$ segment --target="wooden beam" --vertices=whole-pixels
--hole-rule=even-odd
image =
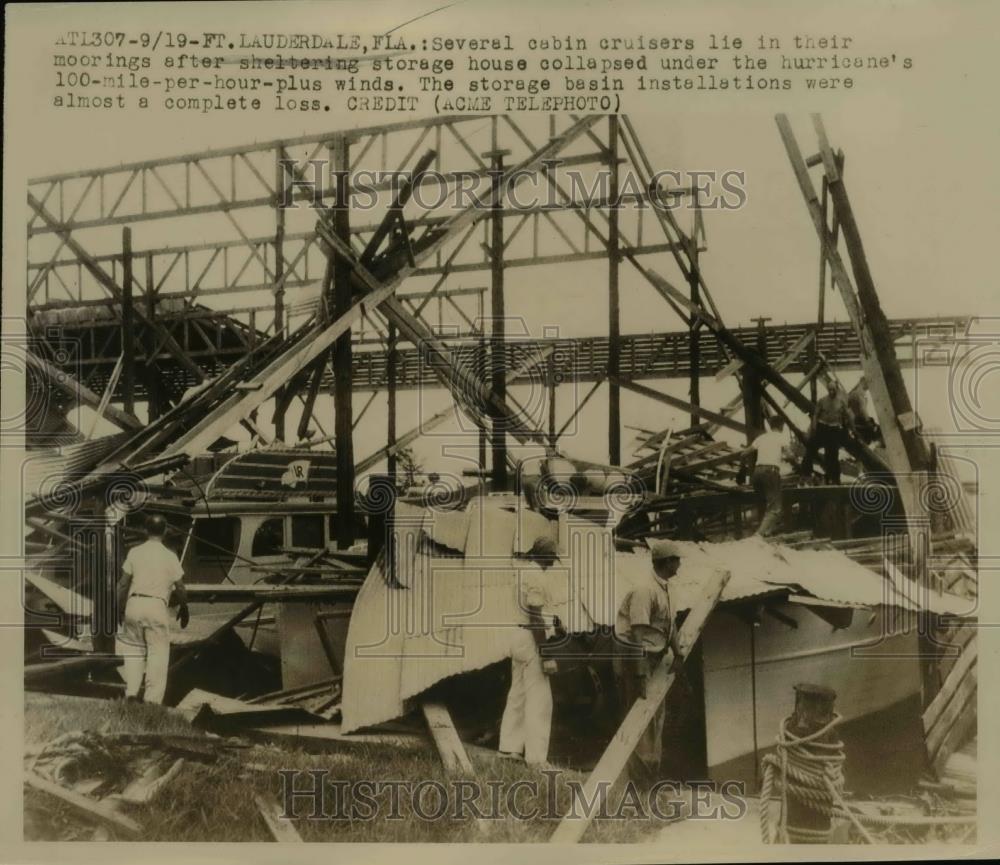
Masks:
[[[133,293],[133,265],[131,227],[122,228],[122,259],[123,269],[122,273],[123,289],[121,323],[121,342],[123,367],[122,374],[123,408],[126,413],[134,416],[135,408],[134,400],[135,384],[135,343]]]
[[[390,449],[387,455],[387,472],[390,484],[395,488],[397,483],[397,458],[395,448],[397,441],[397,330],[390,322],[388,326],[387,355],[387,442],[386,447]]]
[[[620,390],[617,380],[620,373],[620,289],[619,282],[620,260],[620,232],[618,199],[619,191],[619,163],[618,159],[619,123],[617,115],[613,114],[608,117],[609,190],[608,235],[608,310],[609,314],[608,337],[608,357],[607,376],[609,384],[608,395],[608,460],[611,465],[620,466],[622,461],[621,446],[621,417]]]
[[[156,368],[156,337],[152,328],[142,327],[142,337],[146,357],[142,372],[146,384],[147,404],[147,416],[150,423],[158,419],[170,406]],[[154,264],[152,255],[145,255],[145,277],[144,304],[147,320],[154,320],[156,311],[156,295],[154,273]]]
[[[870,343],[862,341],[862,345],[871,345],[873,362],[865,363],[866,355],[862,352],[862,361],[867,378],[871,366],[877,369],[875,376],[883,386],[873,389],[873,399],[883,431],[886,425],[899,428],[909,464],[895,471],[925,471],[929,465],[929,453],[926,441],[916,423],[910,424],[901,423],[900,418],[913,416],[913,408],[898,361],[888,321],[882,308],[864,248],[860,230],[842,177],[819,115],[815,113],[812,118],[820,143],[820,150],[834,210],[850,258],[862,319],[854,324],[870,336]],[[889,401],[889,405],[880,405],[883,387]]]
[[[351,332],[348,327],[335,341],[332,356],[334,387],[337,516],[335,524],[337,548],[348,549],[354,543],[354,513],[355,509],[353,433],[352,349]],[[340,136],[335,139],[331,148],[333,170],[337,185],[333,214],[333,231],[345,244],[350,245],[350,201],[349,175],[350,167],[349,146],[344,137]],[[328,299],[335,318],[347,314],[351,310],[353,292],[351,262],[333,254],[330,260],[333,266],[333,297]]]
[[[639,394],[679,409],[690,412],[697,416],[742,433],[746,432],[745,425],[727,416],[693,404],[685,400],[680,399],[634,382],[618,379],[618,385]]]
[[[31,351],[26,351],[25,355],[28,365],[46,377],[50,386],[58,387],[82,404],[96,410],[100,407],[102,397]],[[144,425],[135,416],[112,405],[107,405],[105,411],[106,417],[125,430],[132,431],[142,429]]]
[[[637,699],[586,782],[581,795],[585,802],[594,802],[596,807],[587,813],[565,817],[549,840],[553,843],[576,843],[581,839],[592,819],[592,814],[600,811],[606,801],[610,786],[619,778],[640,739],[676,680],[676,672],[663,661],[648,679],[645,697]],[[731,576],[729,571],[716,571],[705,581],[678,634],[679,659],[675,660],[675,665],[684,661],[697,641]]]
[[[396,297],[389,296],[379,302],[383,313],[399,330],[404,337],[414,344],[420,346],[425,361],[444,386],[450,390],[456,403],[481,426],[487,426],[491,417],[503,417],[505,435],[510,434],[520,442],[532,441],[541,444],[545,443],[545,434],[524,426],[517,411],[513,409],[490,388],[482,388],[478,374],[464,363],[456,363],[447,344],[421,319],[408,311]],[[369,297],[378,296],[380,282],[357,259],[353,252],[340,239],[321,229],[321,236],[342,255],[353,262],[355,274],[370,293]],[[479,411],[477,403],[469,398],[477,391],[487,404],[488,416]],[[507,397],[510,401],[517,405],[513,397]]]
[[[950,672],[938,692],[924,711],[922,717],[925,734],[929,737],[938,725],[940,718],[969,671],[977,663],[977,644],[973,639],[964,648],[959,659]]]
[[[306,438],[323,377],[324,371],[324,364],[320,363],[313,368],[296,433],[297,440],[301,441]]]
[[[380,460],[392,457],[426,432],[438,426],[450,417],[454,417],[455,407],[449,406],[425,421],[421,421],[418,425],[371,454],[356,464],[355,469],[356,474],[361,474],[376,465]],[[544,351],[542,357],[532,356],[514,368],[507,371],[507,379],[508,383],[514,380],[528,369],[544,359],[550,351]]]
[[[689,327],[689,395],[693,408],[700,407],[701,352],[700,347],[701,319],[692,315]],[[692,237],[691,247],[689,254],[690,271],[688,278],[691,302],[696,306],[701,305],[699,257],[696,243]],[[697,412],[692,410],[690,417],[690,422],[693,427],[699,422]],[[698,212],[698,195],[696,190],[693,201],[696,215]]]
[[[793,131],[786,115],[778,114],[775,119],[794,173],[829,265],[831,277],[841,296],[860,343],[862,367],[868,379],[873,401],[882,426],[890,470],[902,478],[910,471],[909,460],[899,425],[872,342],[872,335],[865,324],[865,317],[847,270],[823,216],[821,204]],[[801,408],[798,400],[792,399],[794,404]],[[838,218],[844,217],[837,207]]]
[[[114,280],[94,261],[92,257],[72,236],[69,230],[60,226],[56,219],[46,211],[32,194],[28,192],[28,203],[35,212],[46,224],[54,227],[59,237],[77,257],[83,266],[120,304],[123,300],[123,292]],[[200,382],[206,380],[206,375],[202,369],[192,361],[166,328],[150,318],[144,313],[136,309],[136,317],[157,334],[165,347],[180,365]]]
[[[89,818],[108,825],[130,837],[137,837],[143,829],[137,822],[122,814],[108,803],[97,801],[46,779],[31,770],[25,773],[25,782],[28,786],[59,799],[72,807],[79,813]]]
[[[289,819],[283,817],[283,812],[278,802],[271,795],[254,794],[254,800],[259,812],[274,840],[280,843],[302,843],[303,840]]]
[[[492,390],[498,399],[506,401],[505,352],[505,335],[504,230],[501,195],[495,197],[490,221],[491,303],[491,352],[490,375]],[[506,491],[508,484],[505,418],[497,414],[493,419],[491,441],[491,462],[493,491]],[[492,117],[492,138],[491,167],[498,175],[502,174],[504,152],[498,149],[497,138],[498,117]]]
[[[447,707],[443,703],[426,701],[420,705],[433,740],[446,770],[450,772],[464,772],[470,775],[475,775],[472,763],[456,730]]]
[[[97,427],[99,423],[104,417],[110,405],[110,401],[121,373],[124,357],[120,355],[115,365],[108,380],[104,391],[86,436],[88,440],[93,438]]]
[[[337,338],[359,319],[364,309],[379,305],[389,300],[423,260],[433,257],[447,241],[482,218],[484,209],[503,188],[515,185],[533,171],[538,171],[553,157],[597,122],[596,116],[589,116],[579,121],[494,182],[482,206],[471,206],[446,220],[433,240],[416,252],[414,264],[408,263],[380,282],[375,280],[361,282],[367,292],[354,300],[349,310],[327,325],[317,327],[276,358],[250,380],[257,388],[251,392],[235,394],[224,400],[183,435],[169,445],[164,453],[198,453],[272,395],[284,383],[327,350]],[[338,251],[356,260],[350,247]],[[355,272],[360,278],[363,268],[355,264]]]
[[[286,274],[284,251],[286,222],[284,203],[287,182],[285,168],[282,162],[286,155],[284,147],[279,145],[275,151],[275,186],[276,192],[274,201],[275,223],[275,276],[273,312],[273,333],[280,334],[284,331],[285,311],[284,302]],[[286,436],[285,419],[289,401],[285,401],[283,389],[279,388],[275,396],[273,422],[276,440],[284,441]],[[304,248],[307,248],[310,241],[306,240]]]
[[[781,372],[808,346],[814,341],[815,331],[807,329],[774,366],[776,371]],[[715,375],[716,381],[722,381],[743,368],[744,362],[737,357],[718,371]]]
[[[932,763],[936,762],[938,752],[948,739],[954,726],[961,721],[963,715],[975,709],[977,689],[977,665],[972,664],[966,671],[956,688],[951,694],[946,706],[938,716],[933,727],[926,735],[926,745],[929,758]]]

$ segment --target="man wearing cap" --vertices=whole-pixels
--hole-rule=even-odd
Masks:
[[[522,620],[517,627],[507,629],[510,635],[511,683],[500,727],[499,751],[507,757],[522,757],[527,764],[545,767],[547,763],[553,705],[549,676],[557,671],[556,661],[551,658],[543,660],[539,649],[555,628],[555,621],[549,609],[550,601],[543,574],[558,561],[557,545],[550,538],[538,538],[527,554],[530,563],[518,571],[518,606]]]
[[[673,611],[668,584],[679,570],[683,553],[682,546],[670,541],[655,541],[651,549],[652,571],[647,582],[629,591],[621,603],[616,618],[615,632],[618,649],[613,658],[613,667],[619,689],[623,718],[637,699],[645,696],[646,682],[668,645],[678,657]],[[633,765],[638,764],[643,774],[656,779],[660,767],[666,703],[661,702],[633,754]]]
[[[140,689],[145,681],[144,702],[162,704],[166,688],[170,647],[168,616],[168,606],[173,595],[179,604],[177,618],[182,629],[187,627],[189,618],[181,564],[175,553],[163,544],[167,524],[162,517],[154,515],[147,520],[146,528],[147,540],[130,550],[122,566],[123,576],[119,583],[120,609],[124,615],[122,639],[127,700],[138,701]]]

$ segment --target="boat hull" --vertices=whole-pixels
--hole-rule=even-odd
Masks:
[[[835,709],[843,717],[838,729],[848,757],[845,769],[849,789],[859,793],[898,788],[916,780],[924,761],[921,721],[920,668],[914,619],[896,609],[855,610],[847,627],[835,629],[812,608],[796,603],[775,604],[775,615],[765,612],[753,626],[749,607],[720,609],[711,619],[703,637],[703,659],[707,766],[711,779],[743,781],[751,790],[758,784],[760,759],[774,747],[781,722],[794,710],[794,686],[803,682],[831,687],[837,694]]]

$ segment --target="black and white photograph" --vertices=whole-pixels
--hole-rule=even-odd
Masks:
[[[989,663],[980,694],[978,657],[995,657],[1000,319],[995,250],[999,231],[998,7],[986,2],[545,2],[470,0],[446,2],[11,3],[5,9],[2,414],[3,748],[2,861],[287,861],[273,844],[310,843],[306,856],[363,861],[715,862],[986,858],[995,852],[996,693]]]

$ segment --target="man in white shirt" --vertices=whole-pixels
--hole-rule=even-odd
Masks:
[[[177,617],[182,629],[187,627],[189,618],[181,564],[175,553],[162,544],[167,525],[162,517],[154,515],[148,519],[146,528],[147,540],[130,550],[122,566],[123,576],[119,584],[119,599],[124,609],[122,641],[124,645],[124,675],[127,700],[138,701],[140,689],[145,679],[144,702],[162,704],[166,688],[170,649],[168,609],[172,595],[176,596],[179,606]]]
[[[756,463],[752,476],[753,488],[763,501],[763,515],[756,534],[767,536],[773,533],[780,523],[782,508],[781,473],[782,450],[785,443],[784,420],[780,415],[773,415],[770,420],[770,430],[759,435],[749,447],[756,455]]]
[[[542,572],[553,566],[558,559],[556,544],[549,538],[539,538],[526,556],[533,562],[519,573],[519,605],[526,622],[510,629],[511,683],[500,727],[499,750],[506,756],[523,756],[525,763],[546,767],[551,729],[553,702],[549,676],[558,670],[555,659],[541,659],[540,650],[552,625],[543,612],[549,605],[544,579],[533,579],[535,572]]]
[[[616,618],[615,633],[617,650],[611,661],[619,693],[621,717],[626,717],[634,702],[640,698],[645,698],[647,682],[669,647],[674,658],[679,657],[674,614],[668,584],[679,571],[684,553],[682,546],[668,540],[656,540],[651,547],[651,571],[648,580],[632,589],[622,599]],[[667,709],[665,701],[661,701],[629,760],[629,772],[633,780],[659,780],[663,751],[663,732]],[[651,646],[647,641],[650,634],[658,634],[663,645]]]

